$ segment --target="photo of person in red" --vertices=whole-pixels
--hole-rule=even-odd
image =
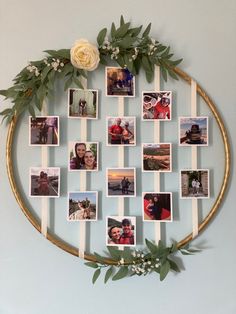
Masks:
[[[171,192],[148,193],[144,192],[143,195],[143,220],[146,221],[163,221],[165,222],[172,221],[172,194]]]
[[[125,245],[126,244],[130,245],[134,245],[134,235],[132,229],[131,221],[129,219],[125,218],[126,219],[123,219],[121,223],[122,227],[122,234],[119,241],[119,244]]]
[[[172,96],[172,92],[170,91],[161,91],[159,92],[143,92],[143,99],[142,103],[143,115],[143,120],[171,120],[171,116]]]
[[[124,129],[124,128],[120,126],[121,124],[121,118],[117,118],[116,120],[116,124],[113,124],[109,129],[109,134],[111,137],[111,144],[121,144],[122,136]]]

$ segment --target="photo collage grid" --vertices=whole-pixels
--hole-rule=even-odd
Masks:
[[[99,171],[99,142],[71,141],[68,144],[68,172],[74,172]],[[142,91],[141,116],[141,121],[157,121],[167,122],[172,119],[172,91]],[[60,197],[60,168],[52,167],[30,167],[29,193],[30,197]],[[98,191],[68,191],[67,221],[96,221],[98,212]],[[94,120],[98,119],[98,90],[68,88],[68,119],[87,119]],[[59,116],[38,116],[29,118],[29,146],[60,146],[59,121]],[[107,147],[116,146],[136,146],[136,116],[106,116],[106,143]],[[173,217],[172,198],[172,192],[142,192],[142,211],[143,221],[151,222],[155,221],[164,222],[171,222]],[[142,172],[172,172],[172,143],[141,143]],[[108,216],[106,220],[106,244],[118,246],[132,246],[136,244],[136,218],[131,216]],[[106,168],[106,197],[136,197],[136,169],[131,167],[122,168]],[[182,169],[180,173],[180,199],[209,198],[209,169]],[[179,117],[179,146],[208,146],[208,117],[197,116],[195,117]],[[135,97],[135,77],[126,69],[115,67],[106,67],[105,72],[106,97]]]

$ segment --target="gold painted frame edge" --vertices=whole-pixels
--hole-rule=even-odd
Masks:
[[[225,159],[225,164],[224,175],[220,191],[210,211],[203,221],[199,225],[199,235],[202,231],[212,219],[220,205],[226,192],[229,180],[230,174],[230,166],[231,160],[230,151],[230,147],[226,129],[218,111],[214,103],[202,88],[197,83],[197,93],[201,96],[212,112],[216,120],[220,130],[224,145]],[[8,130],[6,145],[6,162],[7,172],[11,188],[16,200],[20,207],[23,212],[32,225],[41,233],[41,227],[40,223],[37,219],[27,207],[24,203],[19,191],[15,180],[14,173],[12,158],[12,145],[13,141],[14,133],[17,123],[17,118],[14,118],[10,124]],[[55,235],[49,232],[47,232],[46,238],[51,242],[60,248],[69,253],[75,256],[79,256],[79,248],[74,247]],[[186,73],[179,68],[175,67],[175,72],[185,81],[190,85],[191,83],[191,77]],[[178,248],[182,247],[188,243],[193,240],[193,234],[191,233],[184,238],[178,242]],[[84,259],[91,261],[96,261],[96,257],[93,255],[84,253]],[[117,264],[113,261],[107,259],[107,264]]]

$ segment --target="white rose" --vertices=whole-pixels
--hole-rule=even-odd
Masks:
[[[74,45],[71,49],[70,52],[71,58],[71,62],[73,66],[79,69],[83,69],[85,70],[92,71],[96,69],[100,61],[99,52],[97,47],[86,40],[85,39],[81,39],[77,41],[76,41]]]

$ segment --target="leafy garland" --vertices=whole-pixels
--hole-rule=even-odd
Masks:
[[[71,62],[70,49],[61,49],[59,50],[49,50],[43,51],[48,54],[44,59],[37,61],[32,61],[15,77],[13,86],[5,90],[0,90],[0,94],[7,99],[11,99],[13,106],[4,110],[0,114],[9,123],[15,117],[28,110],[31,116],[35,116],[35,109],[42,111],[43,102],[47,98],[53,96],[54,90],[54,82],[58,79],[63,79],[65,83],[64,89],[67,90],[73,83],[80,88],[84,88],[80,81],[81,76],[87,78],[87,73],[82,69],[75,68]],[[178,78],[173,69],[183,60],[172,60],[173,53],[170,53],[170,47],[165,46],[149,36],[151,29],[151,22],[146,28],[140,36],[142,26],[131,28],[130,22],[125,22],[123,16],[120,17],[120,26],[116,27],[112,22],[110,35],[105,27],[99,33],[97,37],[98,48],[100,56],[100,64],[107,64],[110,59],[116,61],[119,66],[128,68],[132,74],[137,75],[142,67],[145,72],[147,81],[150,82],[154,79],[154,71],[155,65],[160,66],[161,74],[166,82],[168,75],[177,80]]]
[[[158,245],[146,239],[146,248],[142,251],[133,250],[128,247],[120,251],[118,247],[107,247],[109,254],[109,264],[107,261],[108,257],[104,257],[94,252],[94,257],[96,258],[96,262],[91,261],[85,263],[85,265],[95,269],[92,280],[94,284],[102,272],[102,270],[106,270],[104,280],[105,284],[111,277],[113,281],[119,280],[125,277],[137,275],[138,276],[145,276],[152,273],[159,274],[160,279],[162,282],[170,271],[176,272],[180,272],[180,268],[174,260],[174,256],[179,252],[185,255],[191,255],[201,250],[186,246],[179,249],[176,241],[169,247],[165,246],[162,241],[159,241]]]
[[[37,61],[32,61],[15,77],[13,86],[4,90],[0,90],[0,94],[13,103],[13,106],[0,112],[6,122],[10,123],[14,117],[17,117],[24,112],[28,110],[29,114],[35,117],[35,110],[42,111],[43,103],[45,99],[53,96],[54,92],[54,82],[58,79],[64,80],[64,91],[74,84],[78,87],[83,89],[81,82],[82,77],[87,78],[87,72],[82,69],[74,67],[71,62],[71,56],[70,49],[61,49],[59,50],[49,50],[43,51],[48,54],[44,59]],[[170,47],[163,45],[158,41],[149,36],[151,29],[151,22],[141,34],[142,26],[131,28],[130,22],[125,22],[122,15],[120,18],[120,24],[117,28],[112,22],[110,35],[105,27],[100,31],[97,37],[97,41],[100,60],[100,64],[107,65],[110,59],[114,61],[123,68],[127,68],[133,75],[138,75],[142,68],[145,73],[148,82],[153,82],[155,65],[159,66],[164,80],[167,81],[168,75],[174,79],[179,80],[174,69],[183,59],[172,60],[173,53],[170,53]],[[142,251],[133,250],[129,247],[121,250],[117,247],[107,247],[109,252],[106,258],[94,252],[94,257],[96,261],[89,261],[84,264],[95,269],[92,281],[94,284],[104,268],[106,271],[104,280],[105,284],[110,278],[115,281],[130,275],[144,276],[153,272],[160,275],[160,281],[164,280],[167,275],[170,271],[180,272],[180,269],[173,259],[174,256],[178,251],[185,255],[191,255],[200,250],[186,247],[179,247],[175,241],[170,247],[166,247],[160,240],[158,245],[146,239],[146,248]]]

